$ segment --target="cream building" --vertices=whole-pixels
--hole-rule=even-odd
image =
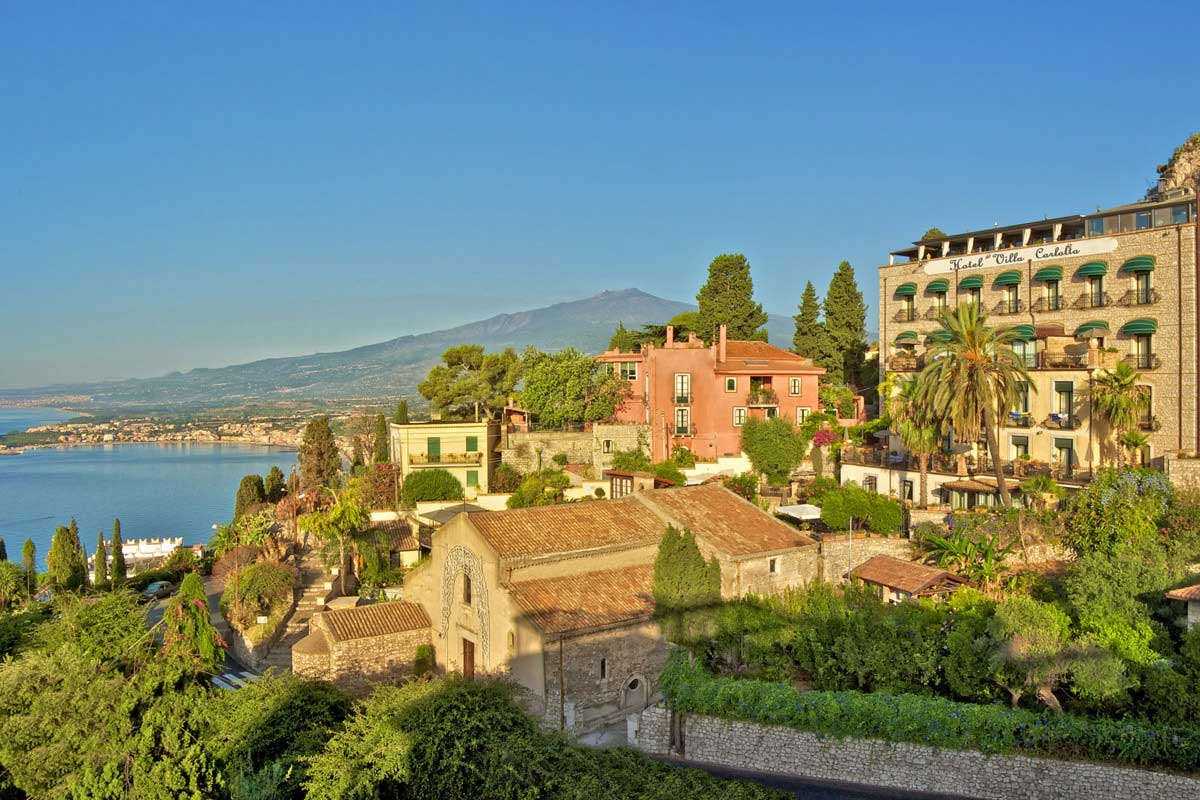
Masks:
[[[939,311],[966,302],[980,303],[992,324],[1014,327],[1021,338],[1013,348],[1029,369],[1030,383],[999,434],[1006,472],[1014,479],[1044,471],[1067,487],[1083,484],[1101,464],[1114,462],[1116,446],[1111,433],[1093,416],[1090,399],[1094,377],[1123,360],[1136,369],[1151,405],[1140,426],[1150,439],[1139,460],[1155,465],[1168,453],[1200,450],[1200,406],[1197,399],[1200,358],[1197,324],[1200,279],[1196,256],[1200,234],[1194,190],[1180,187],[1149,201],[1089,214],[1028,222],[922,241],[892,254],[888,265],[879,268],[880,340],[886,370],[910,375],[924,367],[926,346],[940,335]],[[894,439],[881,449],[844,451],[842,479],[873,485],[880,492],[912,500],[918,473]],[[959,505],[990,501],[985,490],[962,483],[955,458],[936,458],[930,477],[931,490],[953,483],[963,488],[945,490]],[[991,469],[981,459],[973,464],[972,478],[985,480]]]
[[[465,496],[470,499],[489,492],[490,480],[499,461],[500,426],[497,421],[484,421],[476,422],[432,421],[389,425],[390,445],[393,463],[399,465],[402,477],[423,469],[444,469],[454,475],[464,487]]]

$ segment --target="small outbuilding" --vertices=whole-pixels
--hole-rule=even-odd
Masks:
[[[374,683],[392,683],[411,674],[418,646],[430,644],[430,620],[422,605],[410,602],[388,602],[321,612],[314,615],[309,624],[309,634],[292,648],[293,672],[300,677],[330,681],[349,691],[365,691]]]
[[[1190,629],[1200,624],[1200,583],[1190,586],[1172,590],[1165,594],[1166,598],[1186,602],[1187,608],[1187,628]]]
[[[946,570],[883,555],[876,555],[852,570],[849,576],[878,588],[881,597],[885,602],[896,603],[916,598],[939,597],[951,593],[967,583],[965,579]]]

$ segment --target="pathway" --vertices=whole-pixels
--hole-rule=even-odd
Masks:
[[[291,655],[291,647],[307,635],[310,621],[314,613],[323,608],[321,598],[327,599],[332,594],[323,585],[332,578],[317,554],[310,552],[301,560],[300,573],[300,584],[302,591],[293,613],[287,620],[286,628],[282,636],[270,650],[262,665],[263,669],[272,668],[290,671],[292,666]]]

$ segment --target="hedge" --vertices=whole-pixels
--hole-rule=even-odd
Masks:
[[[998,705],[973,704],[919,695],[853,692],[799,691],[787,684],[713,677],[683,652],[675,652],[663,671],[661,687],[669,707],[677,711],[790,727],[836,737],[860,737],[994,753],[1012,753],[1162,767],[1191,772],[1200,771],[1200,728],[1111,719],[1090,719],[1069,714],[1041,713]]]

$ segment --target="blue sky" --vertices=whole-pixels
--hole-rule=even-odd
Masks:
[[[714,254],[738,250],[750,256],[759,300],[772,311],[792,312],[807,278],[823,290],[838,260],[850,259],[872,305],[878,264],[933,224],[951,230],[1082,211],[1136,199],[1175,146],[1200,127],[1194,92],[1200,21],[1177,4],[832,4],[815,11],[800,5],[667,3],[431,5],[263,3],[227,6],[206,2],[191,16],[178,4],[8,3],[0,13],[0,285],[6,299],[0,319],[0,387],[147,374],[353,346],[626,286],[691,301]]]

